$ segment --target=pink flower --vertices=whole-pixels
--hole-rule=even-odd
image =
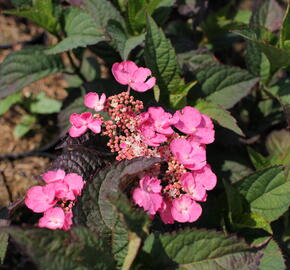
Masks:
[[[63,227],[62,229],[66,231],[70,229],[72,224],[73,224],[72,220],[73,216],[73,213],[70,211],[65,213],[65,217]]]
[[[42,179],[47,183],[49,183],[61,180],[65,177],[65,171],[61,169],[59,169],[55,171],[48,171],[42,175]]]
[[[144,92],[150,89],[155,85],[156,81],[155,77],[151,77],[148,81],[147,78],[152,75],[150,69],[141,67],[138,67],[134,62],[130,61],[123,61],[125,62],[117,63],[113,64],[112,68],[112,72],[115,78],[120,84],[124,85],[128,85],[133,89],[136,91],[140,92]]]
[[[104,108],[104,104],[106,100],[106,95],[103,93],[99,99],[99,94],[92,92],[91,92],[87,94],[84,99],[84,103],[86,107],[93,109],[98,112],[98,111],[102,111]]]
[[[46,211],[45,211],[44,215],[39,221],[38,226],[40,227],[47,228],[55,230],[56,229],[60,229],[62,228],[64,224],[65,216],[64,211],[60,208],[58,207],[54,207],[56,208],[51,208]]]
[[[89,129],[93,131],[95,133],[100,133],[101,131],[101,127],[102,121],[99,119],[94,119],[92,113],[88,112],[85,112],[81,114],[73,113],[70,117],[70,122],[72,126],[69,130],[69,135],[72,137],[79,137]]]
[[[206,190],[211,190],[215,187],[217,182],[217,178],[215,174],[212,171],[210,165],[206,165],[201,169],[193,172],[193,176],[196,182],[201,184]]]
[[[191,140],[203,144],[208,144],[214,142],[214,127],[211,120],[208,116],[202,114],[196,109],[189,106],[185,106],[181,111],[177,111],[174,115],[180,120],[175,124],[175,127],[185,134],[191,135]]]
[[[58,199],[66,201],[69,200],[75,200],[75,196],[73,192],[69,189],[68,185],[62,181],[59,181],[48,184],[49,186],[50,184],[55,191],[55,197]]]
[[[172,203],[170,199],[165,198],[162,203],[161,206],[161,207],[158,211],[160,215],[161,220],[166,224],[173,224],[174,222],[174,218],[173,218],[171,213]]]
[[[180,163],[184,165],[187,169],[194,170],[198,170],[205,166],[206,164],[206,154],[205,147],[199,144],[194,142],[190,142],[187,140],[183,138],[177,138],[172,141],[170,145],[170,149],[171,151]]]
[[[160,194],[162,188],[160,184],[161,181],[159,179],[152,177],[152,178],[148,176],[144,176],[139,182],[140,187],[139,188],[135,188],[133,192],[133,200],[138,206],[143,207],[145,211],[148,211],[150,215],[154,215],[159,209],[161,206],[162,201],[162,197]]]
[[[177,198],[172,201],[172,205],[171,212],[174,219],[179,222],[193,222],[197,220],[200,216],[202,212],[202,210],[201,206],[197,203],[188,195],[183,195],[179,198]]]
[[[192,173],[188,172],[184,174],[183,174],[180,180],[183,188],[185,192],[191,196],[191,198],[197,201],[205,201],[206,199],[206,190],[204,186],[199,182],[195,181],[195,180]]]
[[[154,147],[158,146],[162,143],[166,142],[167,141],[167,137],[165,135],[157,133],[155,129],[154,122],[149,113],[148,112],[144,112],[139,115],[139,122],[137,130],[141,135],[142,141],[146,144]]]
[[[84,182],[82,177],[77,174],[73,173],[69,173],[71,174],[67,174],[64,179],[64,183],[68,184],[69,190],[73,192],[75,196],[79,196],[80,195],[82,190],[84,186]]]
[[[176,117],[171,117],[173,116],[169,113],[164,111],[165,110],[161,107],[151,107],[148,109],[148,113],[150,114],[151,119],[153,119],[155,129],[158,133],[166,135],[170,135],[174,132],[170,125],[172,125],[176,124],[178,122],[178,118]]]
[[[56,201],[54,200],[55,196],[55,189],[50,185],[46,185],[48,186],[37,186],[31,187],[28,191],[26,195],[25,203],[28,208],[37,213],[40,213],[45,211],[50,208],[56,204]]]

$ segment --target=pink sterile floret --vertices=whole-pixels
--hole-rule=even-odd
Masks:
[[[55,197],[58,199],[66,201],[69,200],[75,200],[75,198],[76,198],[74,194],[69,188],[67,184],[62,181],[59,181],[48,184],[48,185],[52,186],[52,187],[55,191]]]
[[[48,186],[37,186],[31,187],[28,191],[26,195],[25,203],[28,208],[37,213],[40,213],[45,211],[50,208],[56,204],[55,197],[55,189],[50,185],[46,185]]]
[[[166,224],[173,224],[174,222],[174,218],[173,218],[171,213],[172,203],[170,199],[166,198],[162,201],[161,207],[158,212],[159,212],[161,220]]]
[[[70,211],[65,213],[65,217],[63,227],[62,229],[65,230],[69,230],[71,227],[73,223],[72,221],[73,215],[74,214]]]
[[[139,115],[138,127],[137,130],[140,134],[143,142],[148,145],[151,146],[155,147],[167,141],[167,137],[164,135],[157,132],[156,131],[154,124],[154,120],[151,118],[149,113],[148,112],[144,112]]]
[[[151,77],[148,81],[147,78],[152,75],[150,69],[141,67],[138,67],[134,62],[130,61],[123,61],[125,62],[117,63],[113,64],[112,68],[112,72],[115,78],[120,84],[124,85],[128,85],[133,89],[136,91],[140,92],[144,92],[150,89],[155,85],[156,81],[155,77]]]
[[[183,138],[177,138],[172,141],[170,145],[170,149],[171,151],[180,163],[184,165],[185,168],[192,170],[198,170],[202,168],[206,165],[206,153],[205,148],[204,146],[194,142],[190,142],[187,140]]]
[[[63,210],[59,207],[54,207],[56,208],[51,208],[44,212],[44,216],[39,220],[38,226],[40,227],[52,229],[62,229],[64,224],[65,218],[65,214]]]
[[[104,104],[106,100],[106,95],[103,93],[99,99],[99,94],[92,92],[91,92],[87,94],[84,99],[84,103],[86,107],[93,109],[98,112],[104,109]]]
[[[93,113],[87,112],[85,112],[81,114],[73,113],[70,117],[70,122],[72,126],[69,130],[69,135],[72,137],[79,137],[89,129],[93,131],[95,133],[99,133],[101,132],[101,128],[102,120],[98,119],[95,119],[92,114]]]
[[[153,215],[158,211],[161,206],[162,201],[162,197],[160,193],[162,188],[160,184],[160,180],[156,178],[148,176],[144,176],[139,182],[140,187],[139,188],[135,188],[133,192],[133,201],[139,206],[144,208],[144,210],[149,212],[149,214]]]
[[[180,120],[175,124],[175,127],[185,134],[191,135],[191,140],[199,143],[206,144],[212,143],[214,140],[214,128],[213,124],[211,120],[208,116],[202,114],[196,109],[190,106],[186,106],[180,111],[178,111],[173,115]]]
[[[206,166],[199,170],[193,172],[193,176],[196,182],[201,184],[207,190],[211,190],[215,187],[217,182],[217,178],[215,174],[212,171],[210,165],[207,164]]]
[[[77,174],[73,173],[69,173],[71,174],[67,174],[64,179],[64,183],[66,183],[71,191],[73,192],[75,196],[79,196],[80,195],[82,190],[84,186],[84,182],[82,177]]]
[[[180,180],[181,182],[181,184],[185,192],[191,196],[191,198],[192,198],[197,201],[205,201],[206,199],[206,190],[204,186],[200,183],[196,181],[195,180],[192,173],[188,172],[183,174]]]
[[[174,199],[173,198],[171,212],[174,219],[179,222],[193,222],[197,220],[200,216],[202,212],[202,210],[201,206],[197,203],[188,195],[182,195],[181,197]]]
[[[172,125],[176,124],[178,122],[178,118],[176,117],[171,117],[173,116],[169,113],[164,111],[165,110],[161,107],[150,107],[148,110],[148,112],[150,116],[153,120],[155,129],[158,133],[166,135],[170,135],[174,132],[170,125]]]
[[[65,171],[61,169],[59,169],[55,171],[48,171],[42,175],[42,179],[47,183],[55,182],[56,181],[63,180],[63,179],[65,176]]]

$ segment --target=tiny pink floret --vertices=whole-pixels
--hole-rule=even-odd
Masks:
[[[106,100],[106,95],[103,93],[100,97],[100,99],[98,94],[93,92],[87,93],[84,99],[84,103],[86,107],[93,109],[98,112],[98,111],[102,111],[104,108],[104,104]]]
[[[64,224],[65,218],[65,214],[63,210],[59,207],[54,207],[56,208],[51,208],[46,211],[45,211],[44,215],[39,221],[38,226],[43,228],[47,228],[55,230],[56,229],[62,229]]]
[[[197,220],[200,216],[202,212],[202,210],[201,206],[197,203],[188,195],[182,195],[181,197],[174,199],[173,198],[171,212],[174,219],[179,222],[193,222]]]
[[[147,80],[147,78],[151,76],[151,70],[147,68],[139,67],[133,62],[131,61],[123,61],[125,62],[117,63],[113,64],[112,68],[112,72],[115,78],[120,84],[124,85],[128,85],[133,89],[136,91],[140,92],[144,92],[150,89],[154,86],[156,82],[156,78],[155,77],[151,77],[151,78]]]
[[[55,190],[52,186],[48,185],[46,186],[35,186],[30,188],[27,192],[25,202],[26,206],[33,211],[37,213],[40,213],[45,211],[50,208],[56,204],[56,201],[54,200],[55,196]]]
[[[93,113],[87,112],[85,112],[81,114],[73,113],[70,117],[70,122],[72,126],[69,130],[69,135],[72,137],[78,137],[85,133],[88,129],[92,130],[95,133],[100,133],[101,131],[101,127],[102,121],[99,119],[95,119],[92,114]]]
[[[140,187],[139,188],[135,188],[133,192],[133,200],[138,206],[143,207],[146,212],[147,210],[150,215],[154,215],[158,211],[161,206],[162,202],[162,197],[160,193],[162,188],[160,184],[161,181],[159,179],[152,177],[152,178],[148,176],[144,176],[139,182]]]

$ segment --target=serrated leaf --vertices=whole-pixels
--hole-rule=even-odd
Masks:
[[[15,127],[13,132],[14,136],[19,138],[23,136],[29,132],[29,131],[33,129],[35,124],[37,120],[36,116],[32,115],[24,115],[21,120]]]
[[[258,264],[260,257],[260,253],[253,251],[249,251],[249,247],[242,240],[238,240],[236,237],[224,235],[215,231],[210,231],[194,229],[196,230],[181,231],[173,234],[154,235],[150,235],[144,244],[143,251],[151,255],[151,269],[178,269],[203,270],[207,269],[214,270],[258,270]]]
[[[29,105],[29,109],[31,113],[44,114],[56,113],[60,111],[62,104],[60,101],[47,97],[44,92],[42,92],[38,94],[35,99],[31,101],[31,102]]]
[[[22,99],[22,93],[18,92],[19,93],[15,93],[1,100],[0,101],[0,115],[1,115],[8,111],[12,105],[13,105],[21,101]]]
[[[78,7],[71,7],[66,10],[65,16],[65,30],[67,37],[54,46],[46,51],[47,54],[55,54],[59,53],[80,47],[87,47],[88,45],[92,45],[107,39],[103,33],[98,27],[98,26],[93,19],[87,12],[82,9]]]
[[[174,4],[175,0],[160,0],[157,7],[154,11],[152,17],[153,17],[155,21],[157,21],[159,25],[164,25],[166,21],[167,21],[174,6]]]
[[[131,266],[137,254],[141,244],[141,239],[145,232],[147,233],[150,222],[148,215],[139,209],[137,210],[132,208],[132,206],[128,199],[122,194],[118,194],[120,195],[110,197],[110,200],[115,207],[119,214],[119,218],[117,224],[112,232],[112,247],[113,253],[116,259],[120,266],[122,266],[122,270],[130,269]]]
[[[180,109],[187,105],[187,98],[186,98],[189,92],[197,83],[197,81],[194,81],[180,87],[174,94],[170,94],[170,104],[172,108],[176,109]]]
[[[107,31],[110,36],[111,36],[113,45],[117,50],[124,61],[127,60],[127,59],[129,55],[132,50],[143,42],[145,38],[145,34],[142,34],[137,36],[129,37],[126,32],[122,25],[118,22],[110,20],[108,24]]]
[[[244,136],[243,132],[242,131],[237,124],[236,120],[235,118],[231,116],[230,112],[226,110],[217,104],[216,104],[202,100],[198,100],[197,104],[194,106],[202,113],[207,115],[214,120],[221,126],[231,130],[239,135]]]
[[[123,18],[119,12],[113,5],[112,3],[106,0],[83,0],[83,5],[85,10],[91,15],[95,22],[97,26],[98,30],[100,30],[105,35],[106,31],[109,20],[114,20],[118,22],[122,25],[126,25]]]
[[[34,46],[32,47],[27,47],[19,51],[13,52],[8,55],[0,66],[0,98],[2,98],[12,94],[20,90],[31,83],[38,80],[55,73],[63,71],[63,65],[60,56],[49,56],[44,54],[45,47],[39,46]]]
[[[249,147],[248,146],[248,151],[250,159],[256,170],[258,170],[266,168],[271,166],[271,164],[270,160],[259,153],[257,152],[253,149]]]
[[[109,270],[114,269],[115,263],[105,241],[99,236],[83,227],[75,227],[67,232],[60,230],[36,229],[26,229],[11,228],[5,229],[22,248],[30,255],[34,262],[38,265],[40,269],[51,270],[59,269],[66,270],[76,269],[81,270],[89,270],[93,269],[100,270]]]
[[[281,251],[277,243],[272,239],[273,240],[270,240],[266,247],[263,251],[263,255],[260,261],[259,268],[259,270],[286,270],[286,267],[282,252]]]
[[[236,67],[232,67],[223,65],[210,65],[212,66],[205,67],[201,69],[196,72],[196,77],[200,84],[202,93],[208,101],[218,104],[227,109],[232,107],[239,101],[244,97],[249,94],[254,85],[258,82],[259,78],[255,77],[249,73],[245,70]]]
[[[4,263],[3,262],[5,258],[7,248],[8,244],[8,240],[9,236],[8,233],[4,232],[0,232],[0,265]]]
[[[138,173],[149,168],[154,164],[160,162],[161,160],[157,158],[137,158],[130,160],[124,160],[113,165],[100,170],[91,183],[88,184],[82,196],[76,206],[82,209],[86,217],[86,225],[98,231],[100,229],[113,229],[117,220],[117,216],[113,206],[109,199],[109,195],[124,189],[136,175]]]
[[[276,71],[280,68],[284,68],[289,66],[290,64],[290,52],[287,50],[282,49],[266,43],[257,39],[257,32],[256,34],[257,26],[256,28],[250,27],[252,28],[246,28],[238,30],[236,30],[232,31],[236,34],[241,36],[257,45],[257,46],[267,57],[271,65],[271,72],[275,72]]]
[[[159,4],[160,0],[129,0],[127,4],[127,16],[129,23],[131,29],[133,33],[141,33],[146,24],[146,15],[150,16]]]
[[[251,213],[253,213],[262,216],[266,221],[270,222],[275,220],[281,216],[288,209],[290,202],[290,183],[289,179],[287,180],[282,166],[276,166],[274,167],[268,168],[254,173],[236,183],[236,187],[244,197],[248,203],[250,208]]]
[[[151,69],[154,75],[157,79],[157,83],[160,90],[160,102],[167,104],[169,103],[169,94],[175,94],[175,91],[180,88],[184,84],[179,75],[180,71],[178,65],[176,57],[175,52],[169,40],[165,36],[163,32],[156,24],[152,18],[148,17],[147,20],[147,30],[145,40],[145,59],[147,67]]]
[[[251,25],[260,25],[265,27],[271,31],[273,32],[279,29],[283,19],[284,11],[282,7],[280,6],[276,0],[265,0],[256,10],[253,14],[253,15],[251,19]]]
[[[25,5],[15,10],[8,10],[4,12],[7,14],[14,15],[24,17],[33,21],[34,22],[47,30],[52,33],[56,33],[60,28],[60,26],[58,22],[58,18],[55,17],[53,13],[53,1],[51,0],[34,0],[33,2],[33,6],[31,7]]]

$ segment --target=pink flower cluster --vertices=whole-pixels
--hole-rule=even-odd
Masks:
[[[128,91],[106,98],[105,94],[100,95],[92,92],[87,94],[84,99],[85,106],[96,112],[73,113],[70,117],[71,126],[68,133],[72,137],[79,137],[88,130],[109,138],[107,145],[112,153],[116,153],[116,160],[131,159],[138,157],[160,157],[167,162],[167,166],[156,166],[150,171],[145,171],[132,191],[132,200],[146,211],[152,216],[158,214],[164,223],[169,224],[176,222],[195,222],[203,212],[199,202],[205,202],[207,198],[207,192],[215,187],[217,179],[206,159],[206,145],[212,143],[215,135],[213,123],[209,117],[201,113],[193,107],[187,106],[173,114],[167,112],[161,107],[151,107],[144,111],[143,102],[130,95],[130,89],[140,92],[145,92],[155,85],[156,79],[152,77],[149,69],[141,67],[130,61],[115,63],[112,68],[112,72],[116,80],[123,85],[128,85]],[[75,174],[67,174],[62,170],[46,172],[42,177],[47,185],[33,187],[28,191],[25,203],[29,208],[38,213],[44,212],[44,216],[39,220],[39,226],[54,229],[61,228],[66,230],[72,225],[72,207],[76,199],[81,193],[84,183],[83,179]],[[99,111],[103,111],[110,119],[105,122]]]
[[[84,184],[82,177],[74,173],[66,174],[64,170],[59,169],[55,171],[49,171],[42,175],[42,178],[47,185],[41,186],[35,186],[29,189],[26,195],[25,203],[28,208],[37,213],[44,213],[37,226],[52,229],[60,229],[67,230],[71,227],[73,214],[72,213],[72,208],[78,196],[81,194]]]

